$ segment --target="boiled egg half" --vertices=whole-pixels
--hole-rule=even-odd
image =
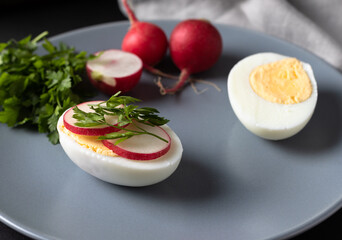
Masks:
[[[249,56],[239,61],[231,70],[228,76],[228,97],[234,112],[242,124],[250,131],[260,137],[272,140],[279,140],[291,137],[303,129],[310,119],[313,114],[316,104],[318,96],[317,84],[311,66],[307,63],[302,62],[295,58],[274,53],[260,53]]]
[[[79,167],[93,176],[107,182],[119,185],[137,187],[151,185],[162,181],[169,177],[177,168],[181,159],[183,150],[181,142],[179,138],[176,134],[169,126],[165,125],[160,127],[170,136],[171,144],[167,153],[157,158],[150,160],[134,160],[119,156],[99,141],[97,136],[91,136],[76,134],[66,128],[63,120],[64,116],[68,110],[58,119],[57,129],[58,129],[60,144],[70,159]],[[143,143],[138,148],[148,145],[148,138],[147,141],[139,141]]]

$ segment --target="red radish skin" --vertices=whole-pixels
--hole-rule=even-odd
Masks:
[[[201,72],[209,69],[217,62],[222,52],[223,45],[221,36],[219,32],[209,21],[196,19],[190,19],[180,22],[173,30],[170,37],[170,54],[174,63],[181,71],[178,82],[171,88],[167,89],[161,87],[162,94],[170,93],[174,93],[182,88],[182,87],[191,74]]]
[[[153,66],[160,62],[164,57],[166,53],[168,44],[167,43],[167,38],[164,32],[158,27],[149,23],[145,22],[136,22],[132,24],[130,29],[125,36],[122,43],[122,50],[134,53],[141,58],[145,66]]]
[[[126,52],[116,49],[107,50],[95,53],[95,55],[101,54],[98,58],[88,61],[86,65],[86,71],[91,83],[98,89],[106,94],[112,95],[119,91],[123,92],[127,92],[136,86],[140,79],[142,74],[143,68],[143,64],[140,58],[132,53]]]
[[[63,123],[66,129],[76,134],[82,135],[93,136],[99,136],[114,132],[120,131],[120,129],[110,126],[106,125],[94,127],[79,127],[75,125],[76,120],[72,117],[74,113],[73,108],[70,108],[70,109],[66,111],[63,117]],[[86,112],[88,112],[92,111],[89,106],[88,104],[97,104],[103,101],[91,101],[89,102],[85,102],[78,105],[77,106],[77,107]],[[115,126],[115,119],[112,119],[111,124],[112,122]]]
[[[123,5],[126,10],[131,26],[129,30],[125,36],[122,42],[122,50],[134,53],[141,58],[144,64],[145,69],[150,71],[154,71],[153,66],[160,62],[166,54],[168,46],[167,36],[161,28],[154,24],[147,22],[138,21],[134,13],[129,5],[126,0],[122,0]]]
[[[170,150],[171,144],[171,138],[167,132],[161,127],[156,126],[152,127],[140,124],[142,128],[159,136],[167,140],[167,143],[155,137],[146,134],[138,136],[135,136],[116,145],[115,144],[116,139],[112,140],[102,140],[103,145],[110,149],[115,153],[122,157],[133,160],[140,160],[142,161],[147,160],[151,160],[156,159],[166,154]],[[127,128],[135,129],[135,127],[130,124]],[[153,147],[155,148],[152,150],[148,150]]]

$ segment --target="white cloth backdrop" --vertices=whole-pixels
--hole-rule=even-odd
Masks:
[[[266,33],[286,40],[307,49],[325,60],[337,68],[342,72],[342,0],[238,0],[131,0],[131,3],[138,18],[142,20],[161,19],[176,19],[199,18],[205,18],[213,22],[245,27]]]

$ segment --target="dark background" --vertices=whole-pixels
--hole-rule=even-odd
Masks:
[[[47,30],[50,37],[67,31],[98,24],[109,22],[126,20],[126,18],[119,10],[116,0],[108,1],[100,0],[90,1],[82,1],[78,2],[73,0],[65,1],[61,0],[57,1],[46,1],[34,0],[28,1],[4,0],[0,0],[0,42],[5,42],[13,38],[18,40],[25,37],[30,34],[34,37],[40,33]],[[290,240],[319,239],[328,239],[332,240],[342,239],[342,231],[338,231],[342,226],[342,209],[319,225]],[[0,222],[0,240],[28,240],[29,238],[15,231]]]

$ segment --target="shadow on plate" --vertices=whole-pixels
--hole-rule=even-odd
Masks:
[[[205,201],[213,198],[219,194],[219,185],[216,180],[218,178],[210,168],[210,166],[205,166],[198,162],[188,155],[183,155],[181,163],[174,173],[167,179],[162,182],[149,186],[136,188],[124,187],[120,187],[120,190],[127,192],[127,191],[140,197],[149,198],[155,198],[169,202],[176,201],[174,202],[181,201]]]
[[[315,153],[331,149],[341,141],[342,133],[342,110],[340,93],[323,90],[319,92],[318,99],[315,111],[311,119],[305,128],[295,136],[285,140],[272,142],[277,145],[294,151],[306,153],[306,154]]]
[[[241,57],[230,55],[227,53],[223,53],[219,60],[213,67],[208,70],[201,73],[200,77],[204,79],[208,78],[213,79],[220,79],[226,81],[229,73],[232,68],[237,62],[241,60]]]
[[[162,99],[163,97],[160,92],[158,87],[155,82],[156,78],[156,77],[151,74],[147,73],[145,74],[144,74],[141,80],[131,91],[126,93],[125,95],[127,95],[140,99],[145,102],[158,100],[158,101]]]

